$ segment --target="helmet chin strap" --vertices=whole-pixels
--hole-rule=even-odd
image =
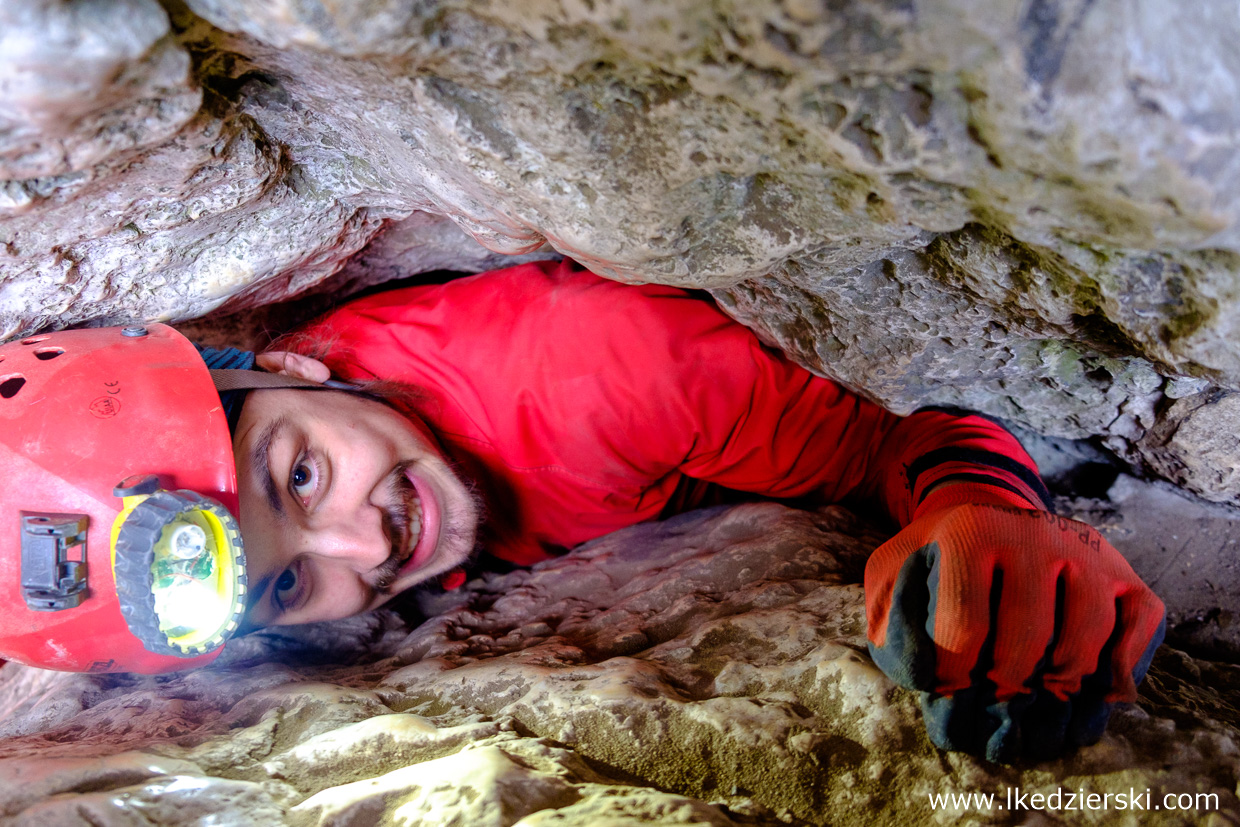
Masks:
[[[321,389],[361,392],[359,387],[351,383],[334,380],[328,380],[322,383],[282,374],[275,374],[257,370],[243,369],[210,369],[210,374],[216,390],[223,392],[245,390],[283,388]]]

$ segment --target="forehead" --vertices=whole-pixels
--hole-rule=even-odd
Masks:
[[[359,394],[333,389],[312,389],[280,388],[254,390],[248,394],[240,415],[233,441],[239,468],[244,460],[244,454],[264,438],[267,444],[285,434],[311,434],[320,439],[335,440],[338,436],[354,439],[366,434],[384,441],[391,439],[402,441],[406,435],[424,435],[425,427],[379,400]]]
[[[372,405],[386,410],[386,406],[360,395],[334,389],[300,388],[253,389],[247,394],[238,424],[238,438],[246,425],[250,429],[275,419],[286,419],[291,425],[356,416],[371,411]]]

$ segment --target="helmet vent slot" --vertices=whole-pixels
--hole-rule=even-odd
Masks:
[[[62,348],[56,347],[44,347],[35,351],[35,355],[37,359],[46,361],[57,358],[65,352]]]
[[[50,336],[44,335],[31,337],[21,340],[21,345],[33,345],[47,340]]]
[[[4,377],[0,377],[0,397],[7,399],[13,398],[19,392],[26,382],[25,378],[18,374],[14,374]]]

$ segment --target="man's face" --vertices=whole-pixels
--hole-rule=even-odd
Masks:
[[[345,392],[286,389],[252,390],[244,405],[234,439],[240,501],[240,517],[249,583],[247,625],[256,627],[340,618],[375,608],[406,588],[462,564],[474,548],[479,510],[465,485],[455,476],[426,430],[382,403]]]

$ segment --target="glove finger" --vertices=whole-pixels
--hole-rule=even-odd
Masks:
[[[1013,728],[1008,704],[996,701],[994,684],[987,676],[994,664],[995,634],[997,627],[981,623],[986,633],[971,660],[966,679],[967,685],[950,693],[923,693],[922,708],[928,734],[939,748],[963,751],[992,760],[1003,760],[1006,756],[1019,753],[1019,727]],[[1001,597],[1002,573],[996,573],[990,582],[989,592],[984,600],[973,595],[973,600],[988,607],[984,620],[997,615]],[[1014,712],[1019,715],[1021,701]]]
[[[1073,746],[1088,746],[1096,743],[1105,731],[1113,705],[1107,699],[1113,687],[1113,656],[1116,646],[1121,639],[1122,631],[1115,627],[1104,645],[1098,658],[1096,669],[1082,679],[1080,691],[1073,697],[1073,710],[1067,734],[1067,742]]]
[[[990,761],[997,763],[1010,763],[1020,758],[1026,752],[1025,745],[1028,729],[1026,722],[1028,711],[1037,697],[1036,693],[1026,693],[1014,696],[1009,700],[997,701],[989,707],[988,712],[996,725],[987,742],[984,755]]]
[[[1080,691],[1073,700],[1073,714],[1068,733],[1068,742],[1074,746],[1087,746],[1097,743],[1105,732],[1117,696],[1117,686],[1125,681],[1116,681],[1116,674],[1131,684],[1131,701],[1136,699],[1135,686],[1144,676],[1165,632],[1165,620],[1161,620],[1135,667],[1131,669],[1125,664],[1116,667],[1116,662],[1121,659],[1117,652],[1130,634],[1118,628],[1101,653],[1097,670],[1083,679]]]
[[[993,666],[988,675],[996,687],[996,699],[1001,702],[1011,700],[1022,694],[1027,694],[1034,688],[1031,680],[1043,661],[1055,635],[1058,598],[1062,595],[1057,571],[1049,570],[1042,572],[998,572],[995,579],[1002,584],[995,620]]]
[[[1144,679],[1151,665],[1157,649],[1161,646],[1164,641],[1166,632],[1166,618],[1165,609],[1154,634],[1150,640],[1145,651],[1131,673],[1135,684],[1139,685]]]
[[[1119,653],[1122,647],[1128,645],[1134,634],[1132,627],[1124,628],[1123,597],[1118,600],[1117,614],[1120,621],[1100,653],[1097,669],[1082,680],[1081,690],[1073,700],[1073,717],[1069,727],[1068,740],[1073,746],[1087,746],[1098,742],[1104,733],[1114,706],[1116,679],[1117,674],[1133,682],[1133,697],[1135,701],[1135,683],[1143,679],[1155,651],[1162,641],[1165,630],[1165,617],[1157,616],[1158,623],[1136,665],[1130,667]],[[1138,606],[1139,611],[1147,612],[1150,606]],[[1161,600],[1157,606],[1161,610]]]
[[[1054,633],[1034,671],[1031,692],[1016,695],[1009,700],[997,702],[992,710],[999,723],[987,745],[987,756],[993,761],[1006,762],[1022,757],[1036,761],[1048,760],[1061,756],[1071,744],[1069,732],[1076,705],[1071,697],[1060,697],[1044,686],[1043,675],[1052,662],[1062,631],[1069,627],[1063,622],[1068,613],[1067,586],[1062,572],[1056,583],[1053,609],[1043,613],[1053,619]],[[1105,629],[1084,672],[1096,671],[1100,650],[1107,645],[1107,633]],[[1080,684],[1082,675],[1078,672],[1075,683]]]
[[[1073,569],[1068,569],[1061,573],[1056,603],[1056,638],[1040,678],[1040,685],[1062,701],[1079,692],[1084,677],[1097,671],[1101,654],[1115,631],[1117,611],[1115,600],[1107,593],[1099,593],[1096,583],[1089,580]]]
[[[1073,705],[1042,688],[1041,676],[1052,658],[1066,612],[1066,584],[1063,570],[1048,569],[1034,577],[1013,575],[1011,585],[1004,581],[996,613],[993,657],[994,665],[988,676],[995,687],[995,701],[988,711],[997,724],[986,744],[985,755],[988,760],[999,763],[1010,763],[1023,757],[1043,759],[1062,754]],[[1097,652],[1106,642],[1105,631],[1088,669],[1096,668]],[[1000,571],[995,578],[1004,578],[1005,572]]]
[[[891,591],[890,603],[886,608],[886,624],[881,646],[870,640],[868,648],[877,666],[897,684],[906,688],[928,691],[934,688],[935,662],[935,646],[929,632],[932,593],[937,581],[936,566],[939,551],[937,545],[930,544],[909,555],[902,564]],[[869,624],[875,625],[875,615],[869,615]]]
[[[988,744],[999,723],[989,711],[995,700],[989,687],[969,687],[949,696],[921,692],[921,706],[926,730],[932,742],[941,749],[966,752],[976,756],[986,756]]]
[[[1165,608],[1161,600],[1142,584],[1120,596],[1118,606],[1120,637],[1114,648],[1112,659],[1114,681],[1107,700],[1113,702],[1132,702],[1136,700],[1136,685],[1143,679],[1157,648],[1161,643],[1165,632]]]
[[[974,686],[949,696],[922,693],[921,705],[928,735],[934,744],[942,749],[967,752],[995,763],[1012,763],[1029,752],[1029,739],[1036,731],[1027,725],[1029,713],[1043,693],[1022,694],[1008,701],[996,701],[991,686]],[[1061,711],[1062,722],[1049,733],[1038,732],[1037,748],[1051,755],[1057,754],[1062,747],[1068,712]]]
[[[983,650],[993,650],[991,618],[996,617],[1000,586],[989,555],[979,554],[941,554],[931,572],[929,630],[935,643],[936,664],[934,692],[944,695],[952,695],[969,687],[984,676],[993,661],[983,657]]]
[[[1060,700],[1050,693],[1041,691],[1019,695],[1008,701],[995,701],[993,693],[988,689],[973,687],[950,696],[921,693],[921,705],[927,732],[933,743],[941,749],[967,752],[995,763],[1011,763],[1023,758],[1038,761],[1050,760],[1062,756],[1067,748],[1083,743],[1095,743],[1105,727],[1110,705],[1097,703],[1083,721],[1077,721],[1077,730],[1072,730],[1074,702]],[[1091,741],[1079,740],[1091,736]]]
[[[1075,705],[1073,700],[1062,700],[1049,691],[1037,690],[1025,710],[1022,719],[1024,756],[1035,761],[1051,760],[1062,755],[1069,744],[1069,728],[1073,717]]]
[[[1073,703],[1073,713],[1067,734],[1067,744],[1073,747],[1091,746],[1099,741],[1106,730],[1114,705],[1104,700],[1104,695],[1091,691]]]

